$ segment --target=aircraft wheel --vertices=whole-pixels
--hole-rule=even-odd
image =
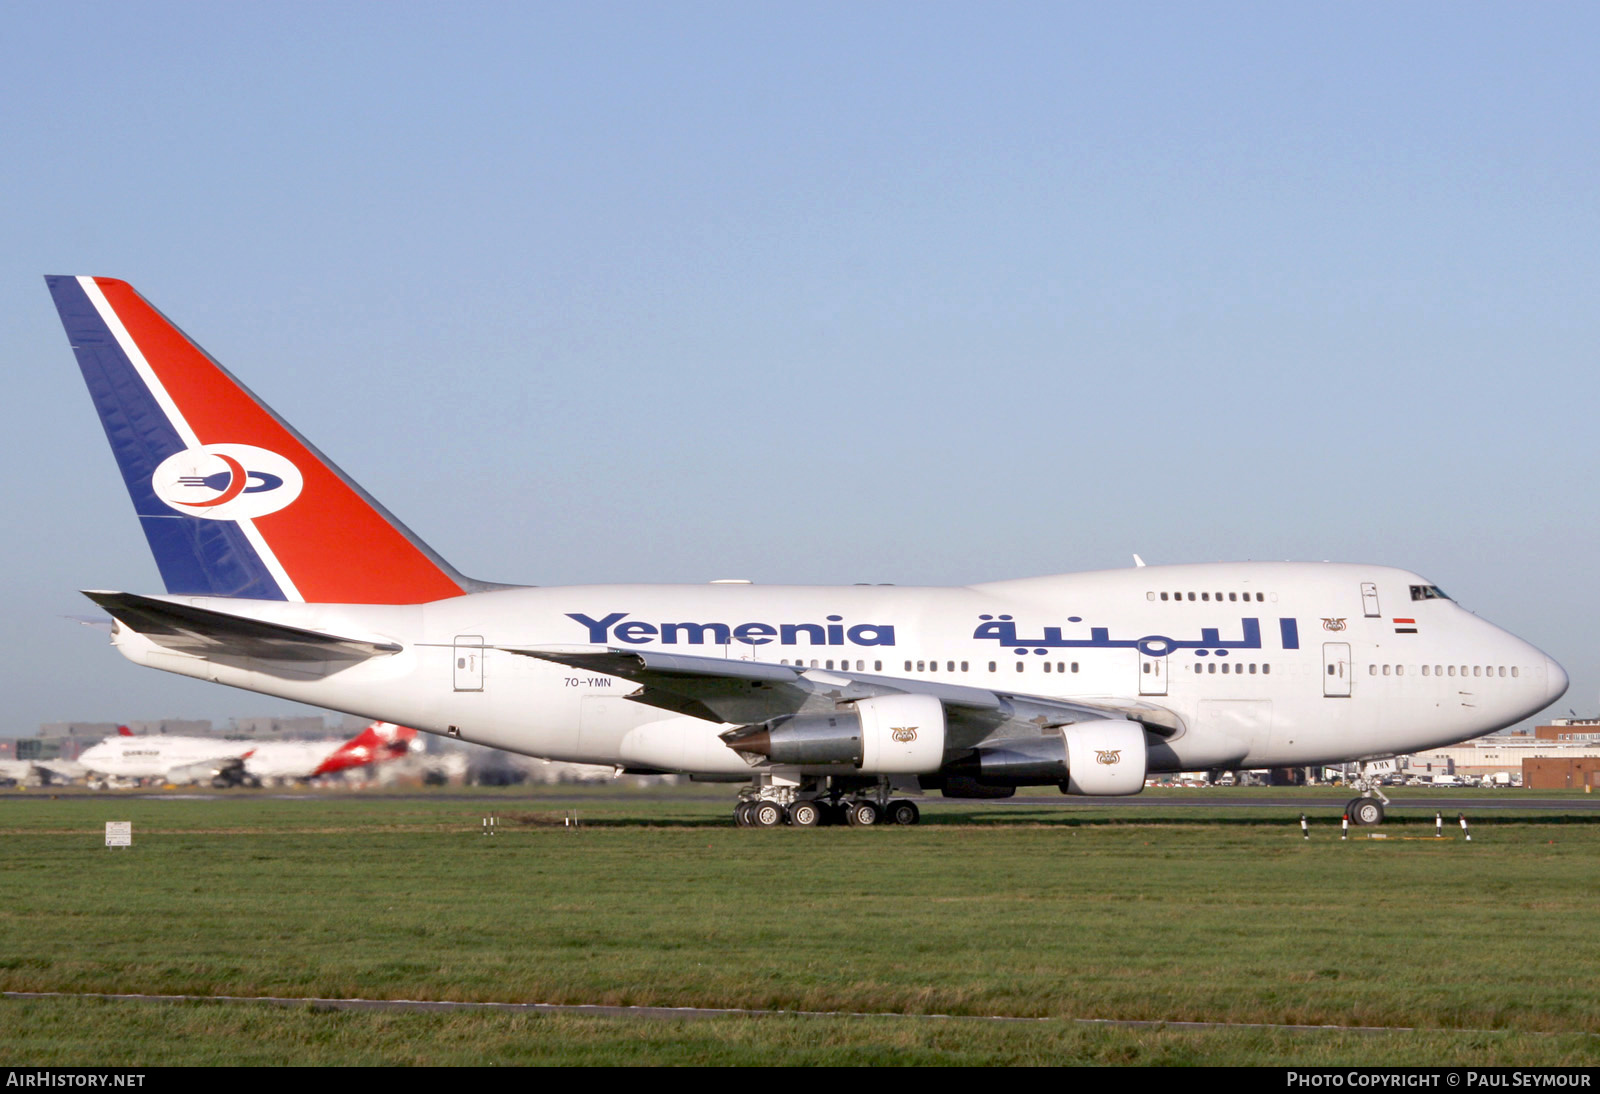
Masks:
[[[1360,798],[1350,803],[1349,815],[1353,823],[1363,826],[1378,826],[1384,821],[1384,809],[1381,801],[1371,798]]]
[[[880,818],[878,807],[874,802],[864,800],[848,803],[846,816],[848,824],[853,827],[864,827],[876,825]]]
[[[767,828],[781,826],[785,820],[785,809],[776,802],[763,800],[752,804],[749,814],[754,827]]]
[[[213,777],[210,784],[213,789],[226,789],[230,786],[230,782],[223,776],[219,775]]]
[[[886,820],[896,825],[916,825],[920,819],[920,810],[914,802],[907,800],[897,800],[889,803]]]
[[[797,827],[817,827],[822,820],[822,811],[815,801],[803,800],[792,803],[788,809],[788,820],[791,825]]]
[[[750,827],[752,823],[749,816],[749,809],[753,803],[746,801],[741,801],[735,807],[733,812],[735,825],[738,827]]]

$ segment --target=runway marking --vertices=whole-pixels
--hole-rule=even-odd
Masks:
[[[972,1015],[655,1006],[629,1006],[428,1000],[116,993],[28,992],[4,991],[0,998],[21,1000],[65,998],[110,1001],[167,1003],[204,1002],[234,1004],[261,1004],[347,1010],[442,1011],[461,1010],[631,1018],[655,1020],[692,1020],[733,1017],[876,1018],[1006,1023],[1064,1023],[1105,1027],[1192,1030],[1249,1029],[1273,1031],[1377,1034],[1407,1032],[1462,1034],[1526,1034],[1552,1036],[1573,1033],[1600,1038],[1600,1034],[1583,1031],[1554,1031],[1377,1026],[1356,1026],[1239,1022]]]

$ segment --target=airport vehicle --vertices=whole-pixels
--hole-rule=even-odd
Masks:
[[[1154,566],[940,588],[759,586],[748,583],[519,587],[472,580],[458,573],[124,282],[96,277],[49,277],[50,289],[165,583],[166,595],[87,591],[113,617],[112,644],[135,663],[545,758],[748,783],[734,817],[746,825],[915,822],[919,810],[904,792],[939,788],[946,796],[1003,797],[1024,785],[1054,785],[1070,795],[1134,794],[1150,772],[1372,761],[1478,736],[1531,715],[1565,692],[1567,673],[1538,649],[1462,609],[1422,575],[1381,565],[1245,563]],[[1382,805],[1368,790],[1361,821],[1381,821]]]
[[[94,786],[135,783],[147,778],[176,784],[205,783],[217,788],[245,785],[260,786],[263,779],[303,780],[404,755],[416,731],[377,721],[348,741],[267,741],[186,736],[134,735],[124,729],[84,751],[78,759]]]

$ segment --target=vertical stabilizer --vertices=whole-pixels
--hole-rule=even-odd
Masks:
[[[164,581],[167,593],[330,603],[416,603],[456,596],[478,585],[461,576],[126,283],[108,278],[53,276],[46,279]]]

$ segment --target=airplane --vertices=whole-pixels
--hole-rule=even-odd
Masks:
[[[937,789],[946,797],[1009,797],[1019,786],[1053,786],[1074,795],[1134,795],[1155,772],[1365,763],[1479,736],[1528,717],[1565,693],[1568,674],[1542,651],[1464,610],[1427,578],[1405,569],[1363,564],[1256,562],[1147,566],[947,587],[615,584],[548,588],[481,582],[458,572],[122,280],[62,275],[46,279],[165,585],[165,595],[85,590],[113,618],[112,645],[134,663],[546,759],[744,784],[732,819],[744,827],[915,824],[921,812],[908,795]],[[1356,824],[1381,823],[1385,799],[1369,780],[1348,807]]]
[[[0,779],[9,784],[25,786],[44,786],[69,782],[84,775],[86,771],[75,761],[56,759],[42,760],[0,760]]]
[[[89,775],[92,785],[103,788],[117,782],[157,779],[174,784],[207,783],[219,789],[235,786],[260,786],[263,779],[306,779],[394,758],[405,754],[416,730],[377,721],[348,741],[261,741],[187,736],[134,735],[125,728],[84,751],[77,761]]]

